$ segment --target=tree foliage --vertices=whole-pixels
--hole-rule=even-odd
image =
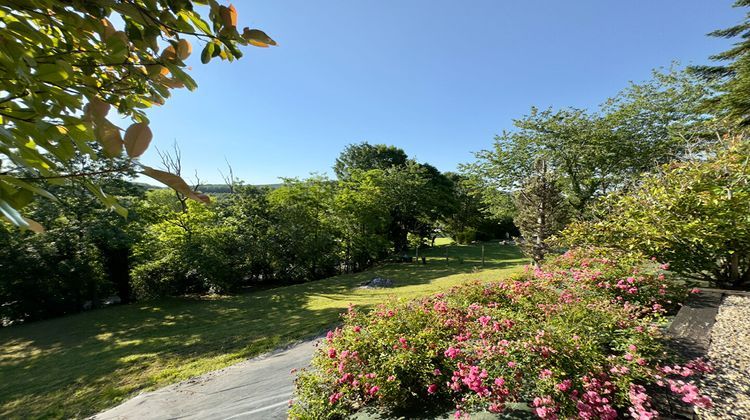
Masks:
[[[75,185],[50,185],[46,188],[56,196],[56,200],[37,200],[25,209],[31,217],[46,226],[46,230],[38,234],[20,231],[5,224],[0,224],[0,269],[4,274],[0,278],[0,318],[12,320],[23,319],[30,320],[80,311],[84,307],[93,307],[110,296],[117,294],[122,302],[129,302],[132,296],[129,272],[131,264],[131,248],[141,239],[142,223],[141,214],[136,205],[143,196],[143,189],[109,173],[95,176],[95,181],[105,192],[131,208],[130,216],[127,220],[110,211],[88,190]],[[96,171],[106,171],[109,160],[95,163]]]
[[[91,162],[127,156],[120,166],[107,169],[113,172],[135,169],[197,200],[205,201],[208,197],[192,193],[186,183],[178,176],[138,164],[136,159],[148,149],[152,136],[145,110],[151,106],[164,104],[172,89],[185,87],[193,91],[197,85],[186,71],[186,60],[192,52],[191,40],[202,44],[201,61],[207,64],[214,56],[227,61],[242,57],[240,47],[245,45],[268,46],[276,43],[260,30],[245,28],[240,32],[237,25],[237,12],[233,6],[224,6],[213,0],[197,1],[146,0],[114,1],[10,0],[0,5],[0,132],[0,215],[17,226],[41,230],[40,224],[23,217],[19,211],[39,195],[53,200],[55,196],[40,183],[61,185],[74,177],[107,207],[125,216],[126,210],[90,176],[97,174],[88,165],[78,171],[71,163],[79,156],[86,155]],[[132,124],[124,130],[108,119],[113,108],[119,116],[132,120]],[[92,143],[98,143],[104,151],[104,155],[96,153]]]
[[[517,211],[514,221],[523,237],[522,247],[527,255],[531,257],[537,265],[541,263],[550,250],[550,245],[548,240],[562,229],[568,216],[568,208],[553,173],[547,169],[546,162],[540,160],[537,164],[536,173],[515,193],[515,204]]]
[[[484,241],[496,238],[508,239],[519,235],[519,231],[513,223],[513,216],[500,214],[487,209],[482,205],[485,200],[482,196],[488,192],[477,188],[473,178],[460,173],[446,173],[446,176],[452,183],[454,205],[452,211],[448,212],[440,224],[442,231],[460,244],[469,243],[475,240]]]
[[[724,286],[739,287],[750,283],[750,144],[745,133],[737,133],[727,139],[728,145],[710,159],[667,164],[659,172],[645,176],[640,185],[630,193],[617,193],[609,196],[598,210],[595,219],[574,223],[563,233],[567,243],[607,245],[629,251],[635,250],[670,263],[671,269],[693,278],[705,280]]]
[[[696,74],[717,84],[717,95],[713,96],[706,101],[709,108],[714,112],[724,114],[730,119],[742,126],[750,125],[750,13],[747,13],[744,21],[731,27],[714,31],[709,34],[710,36],[737,40],[733,47],[728,50],[710,57],[721,64],[693,66],[691,70]],[[736,0],[733,7],[750,7],[750,0]]]
[[[455,211],[455,202],[452,182],[432,165],[417,162],[409,157],[402,149],[382,144],[374,145],[365,142],[347,146],[337,159],[333,169],[341,181],[346,182],[352,179],[361,179],[364,173],[369,173],[369,181],[376,183],[382,193],[380,205],[389,212],[389,228],[388,239],[393,243],[396,252],[404,252],[408,247],[407,235],[411,233],[423,237],[433,236],[438,226],[438,222]]]
[[[336,175],[339,179],[347,179],[354,171],[358,170],[365,171],[375,169],[385,170],[394,167],[402,167],[406,165],[408,158],[407,154],[401,149],[396,147],[383,144],[372,145],[366,142],[355,144],[350,144],[344,149],[336,160],[333,168]]]
[[[640,84],[633,84],[606,102],[598,113],[572,108],[557,110],[532,108],[530,114],[513,122],[517,130],[504,132],[496,137],[493,149],[477,152],[477,162],[463,167],[466,172],[474,176],[484,191],[485,204],[497,214],[512,213],[507,193],[516,190],[534,174],[536,162],[543,160],[559,180],[562,193],[573,210],[580,216],[595,199],[613,191],[628,187],[642,173],[674,159],[682,159],[699,152],[706,138],[701,135],[700,127],[705,117],[698,107],[700,100],[710,93],[710,89],[688,73],[673,71],[655,72],[653,80]]]

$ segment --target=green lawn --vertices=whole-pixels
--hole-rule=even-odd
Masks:
[[[230,297],[196,299],[178,298],[109,308],[52,320],[0,329],[0,418],[83,417],[114,405],[140,391],[159,387],[232,364],[291,342],[318,334],[337,322],[339,313],[351,303],[358,306],[369,306],[392,296],[409,298],[432,293],[469,280],[495,280],[518,270],[525,262],[517,248],[493,243],[485,246],[485,267],[479,267],[481,246],[444,246],[422,251],[428,258],[428,264],[388,264],[365,272]],[[397,287],[389,289],[359,289],[358,284],[375,276],[387,277],[396,281]]]

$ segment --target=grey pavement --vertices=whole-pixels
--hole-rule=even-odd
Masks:
[[[294,375],[290,374],[290,370],[306,367],[309,363],[313,354],[317,340],[311,340],[216,371],[150,392],[140,394],[120,405],[91,417],[97,420],[154,419],[261,419],[265,420],[286,419],[288,404],[292,394]]]

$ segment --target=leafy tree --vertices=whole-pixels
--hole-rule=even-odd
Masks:
[[[619,248],[628,251],[638,251],[670,263],[671,269],[692,278],[710,281],[723,286],[740,287],[750,282],[750,144],[745,133],[737,133],[727,139],[728,145],[709,160],[696,160],[665,165],[660,172],[645,176],[640,185],[631,192],[614,194],[608,197],[595,214],[595,220],[576,222],[566,229],[563,236],[568,244],[595,244]]]
[[[101,299],[116,293],[124,303],[131,299],[129,271],[132,246],[139,240],[142,226],[136,210],[127,220],[111,212],[88,190],[75,185],[51,185],[46,187],[57,200],[40,200],[27,207],[27,213],[47,226],[46,231],[34,236],[16,229],[2,229],[3,242],[0,261],[4,274],[0,282],[0,305],[3,309],[2,316],[12,320],[30,320],[79,311],[85,307],[95,307]],[[143,193],[142,189],[111,173],[95,176],[97,184],[108,194],[135,208]],[[87,162],[80,158],[72,160],[75,165],[88,165],[100,172],[105,172],[109,161]]]
[[[479,192],[474,189],[468,177],[457,173],[446,173],[446,177],[452,182],[453,194],[455,201],[454,211],[446,217],[443,224],[445,230],[452,238],[456,239],[457,235],[471,228],[475,228],[481,221],[484,217],[479,196]]]
[[[601,114],[611,128],[626,147],[615,152],[623,160],[617,168],[621,171],[626,183],[638,178],[641,173],[649,171],[673,160],[683,160],[695,158],[711,148],[716,141],[712,130],[708,129],[714,116],[706,113],[702,104],[705,100],[713,95],[716,85],[695,76],[693,72],[680,70],[674,65],[665,71],[653,71],[651,80],[638,84],[632,83],[613,98],[608,99],[601,108]]]
[[[512,216],[495,216],[483,206],[484,199],[482,195],[487,193],[476,187],[475,180],[467,175],[455,173],[445,173],[446,177],[452,182],[454,205],[452,211],[442,220],[442,230],[452,237],[457,243],[464,243],[476,240],[486,240],[504,237],[512,235],[517,236],[518,232],[512,221]]]
[[[0,49],[0,164],[0,213],[5,219],[18,226],[40,230],[40,225],[24,218],[18,210],[29,204],[35,196],[53,197],[39,182],[58,184],[75,177],[106,206],[124,215],[126,211],[112,196],[105,193],[90,176],[97,173],[90,166],[77,171],[71,163],[80,154],[87,155],[92,162],[120,156],[125,152],[130,159],[123,162],[123,166],[107,169],[113,172],[135,168],[194,199],[205,201],[208,197],[196,194],[177,176],[138,164],[136,159],[147,149],[152,137],[144,109],[165,103],[171,89],[185,87],[194,90],[197,84],[185,71],[185,60],[192,51],[191,39],[204,43],[200,61],[206,63],[215,57],[231,61],[242,56],[239,46],[250,44],[260,46],[276,45],[263,31],[246,28],[240,33],[237,26],[237,13],[233,6],[225,7],[214,0],[196,1],[149,0],[113,1],[10,0],[0,5],[0,16],[4,34]],[[111,108],[134,122],[125,130],[119,128],[107,118]],[[92,140],[101,144],[106,156],[98,155],[91,146]],[[208,6],[203,12],[196,9],[196,5]]]
[[[106,168],[117,165],[116,161],[105,160],[89,163],[85,159],[79,163],[79,167],[87,166],[104,174],[89,177],[109,195],[131,208],[127,219],[121,217],[103,206],[96,196],[86,189],[77,184],[79,180],[73,180],[70,184],[49,186],[48,190],[55,195],[56,200],[40,200],[32,206],[29,213],[34,219],[42,221],[48,230],[55,231],[60,236],[68,236],[72,240],[87,244],[94,247],[100,255],[106,277],[112,284],[114,291],[125,304],[132,299],[129,274],[131,266],[130,258],[134,244],[140,239],[143,227],[138,210],[138,202],[144,198],[144,189],[131,183],[119,173],[107,173]]]
[[[269,188],[235,184],[232,188],[232,193],[218,199],[219,217],[222,223],[228,225],[236,238],[235,245],[232,254],[232,258],[236,259],[243,277],[247,279],[249,283],[258,283],[269,282],[275,280],[274,261],[276,245],[271,234],[273,226],[276,222],[268,200]]]
[[[112,285],[107,281],[101,256],[94,245],[88,241],[79,241],[64,230],[52,229],[39,235],[34,235],[27,232],[20,232],[6,224],[0,224],[0,269],[3,274],[0,278],[0,319],[14,321],[32,321],[81,311],[88,303],[109,295],[112,291]]]
[[[237,256],[237,237],[231,225],[223,224],[215,204],[206,205],[193,201],[187,202],[187,208],[183,211],[178,199],[171,190],[162,189],[149,191],[140,210],[151,223],[146,228],[143,239],[135,247],[133,252],[136,263],[132,271],[133,288],[138,298],[148,298],[169,295],[212,292],[223,293],[235,291],[242,285],[244,278]]]
[[[277,275],[282,279],[297,281],[323,278],[338,273],[338,239],[337,228],[334,223],[332,208],[335,197],[335,183],[323,177],[313,177],[303,181],[286,179],[284,185],[268,193],[268,201],[274,222],[270,234],[273,239],[275,254],[274,262]]]
[[[392,241],[395,252],[400,253],[408,249],[407,237],[409,233],[424,237],[432,236],[438,223],[447,212],[453,202],[449,181],[433,167],[409,160],[404,168],[393,167],[382,172],[381,182],[384,193],[382,204],[389,209],[390,221],[388,237]]]
[[[517,190],[534,174],[536,162],[543,159],[549,164],[549,171],[559,173],[569,201],[573,207],[580,211],[598,194],[617,182],[610,171],[605,170],[616,163],[616,157],[611,154],[607,146],[617,144],[616,137],[601,119],[582,110],[568,109],[557,111],[548,110],[540,111],[533,107],[530,115],[513,122],[519,130],[512,132],[506,132],[496,137],[494,150],[477,153],[479,160],[471,169],[482,176],[488,187],[503,191]]]
[[[341,253],[346,271],[358,271],[368,267],[375,262],[387,255],[392,245],[388,235],[388,229],[391,219],[390,209],[386,205],[384,174],[382,170],[375,169],[367,171],[353,171],[349,177],[339,182],[335,199],[334,210],[335,223],[339,230],[343,243]]]
[[[564,197],[557,185],[553,174],[547,168],[546,162],[540,160],[537,164],[536,173],[516,192],[515,203],[517,211],[514,222],[518,227],[523,237],[522,247],[525,253],[531,257],[538,266],[550,250],[549,239],[563,228],[568,216],[567,208]]]
[[[514,122],[516,131],[507,131],[495,138],[494,148],[477,153],[478,161],[462,168],[476,178],[484,190],[485,203],[496,215],[512,213],[507,193],[516,190],[534,174],[536,162],[540,160],[547,162],[548,170],[556,174],[559,179],[561,191],[574,211],[580,216],[595,199],[615,190],[626,188],[642,173],[671,160],[683,158],[696,151],[696,144],[705,139],[698,130],[705,117],[697,106],[710,90],[695,78],[683,72],[672,71],[665,73],[655,73],[653,80],[639,85],[634,84],[606,103],[599,112],[594,113],[572,108],[555,111],[532,108],[530,114]]]
[[[408,158],[407,154],[401,149],[394,146],[390,146],[383,144],[372,145],[366,142],[356,144],[352,144],[348,145],[336,160],[333,168],[336,175],[339,179],[345,180],[356,170],[360,170],[365,171],[373,169],[380,169],[384,170],[394,167],[403,167],[406,165]]]
[[[381,144],[374,145],[365,142],[347,146],[336,161],[334,169],[339,180],[346,182],[359,173],[376,170],[378,175],[371,174],[377,178],[383,193],[382,205],[390,211],[390,224],[388,237],[397,253],[408,249],[407,234],[411,233],[424,237],[433,236],[439,220],[452,211],[455,202],[453,198],[451,181],[431,165],[417,162],[409,157],[402,149]]]

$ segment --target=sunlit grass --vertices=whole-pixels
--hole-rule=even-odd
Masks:
[[[454,243],[453,239],[452,239],[448,237],[440,237],[435,239],[435,245],[438,246],[452,245]]]
[[[421,251],[420,255],[428,255],[427,264],[388,264],[365,272],[230,297],[197,299],[177,298],[114,307],[42,322],[0,329],[0,418],[83,417],[114,405],[137,392],[155,388],[224,367],[283,345],[318,334],[337,322],[339,313],[350,304],[367,307],[392,297],[409,298],[434,293],[471,280],[487,281],[500,278],[519,270],[525,261],[515,247],[488,244],[485,248],[485,266],[481,267],[481,246],[445,246]],[[358,285],[376,276],[393,279],[397,287],[385,289],[363,289]]]

